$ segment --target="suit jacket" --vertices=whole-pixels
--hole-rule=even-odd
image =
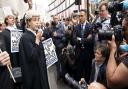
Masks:
[[[94,37],[92,33],[92,25],[90,23],[86,23],[84,30],[84,35],[82,38],[81,29],[82,31],[81,24],[76,25],[74,29],[73,36],[74,41],[73,42],[76,46],[77,47],[81,48],[82,45],[84,45],[84,48],[87,50],[91,50],[89,49],[93,50],[94,42]],[[87,37],[89,37],[87,36],[91,34],[92,36],[92,37],[88,39]],[[80,37],[81,39],[81,41],[77,40],[77,37]]]
[[[82,37],[81,30],[82,32],[81,24],[76,25],[74,29],[73,36],[73,43],[75,46],[75,51],[76,55],[75,53],[76,58],[76,62],[77,70],[75,70],[79,73],[76,74],[76,80],[77,80],[79,81],[81,77],[86,77],[88,76],[87,80],[86,78],[87,82],[88,82],[90,78],[89,75],[90,77],[91,65],[92,61],[91,61],[94,57],[94,39],[92,32],[92,25],[90,23],[86,23],[84,30],[84,34]],[[77,40],[77,37],[80,37],[81,39],[81,41]],[[86,38],[90,35],[92,35],[90,38]]]
[[[98,82],[106,86],[107,87],[106,73],[106,69],[107,63],[103,63],[100,67],[97,79],[97,83]],[[90,83],[94,81],[95,71],[95,62],[93,62],[92,65],[92,67],[90,79]]]
[[[59,49],[60,50],[65,47],[66,44],[65,43],[66,40],[64,27],[62,23],[58,23],[57,25],[52,27],[51,30],[52,28],[52,35],[55,31],[57,34],[57,36],[56,37],[52,36],[53,42],[55,44],[56,48],[57,51]]]
[[[23,78],[23,81],[24,89],[49,89],[49,87],[47,75],[46,61],[44,53],[44,50],[41,43],[39,44],[41,45],[37,45],[35,42],[35,35],[31,32],[27,30],[26,30],[22,37],[21,38],[19,48],[20,46],[20,61]]]

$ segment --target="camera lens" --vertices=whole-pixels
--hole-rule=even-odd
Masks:
[[[104,31],[100,30],[98,34],[98,37],[100,41],[103,40],[111,40],[112,39],[112,35],[115,33],[112,31]]]

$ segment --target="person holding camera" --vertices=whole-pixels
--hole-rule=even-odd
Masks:
[[[111,16],[109,15],[108,8],[108,4],[106,2],[102,2],[99,6],[99,18],[97,18],[96,23],[96,24],[99,23],[101,24],[101,30],[110,30],[110,22]]]
[[[116,58],[121,59],[121,61],[118,65],[116,61],[115,55],[117,51],[117,47],[118,47],[115,41],[115,37],[113,36],[111,41],[109,41],[110,49],[111,49],[109,58],[106,72],[107,74],[107,76],[108,86],[112,88],[119,89],[117,88],[121,89],[125,89],[125,88],[127,89],[128,87],[128,76],[127,78],[128,72],[128,13],[124,18],[122,24],[123,28],[123,32],[124,40],[122,45],[119,45],[119,50],[121,50],[120,55]]]
[[[66,40],[65,33],[64,24],[63,23],[59,21],[59,17],[56,15],[54,15],[53,18],[53,20],[51,24],[52,25],[51,29],[52,37],[51,35],[54,44],[56,48],[57,58],[58,56],[58,62],[56,62],[57,74],[57,78],[59,81],[62,77],[62,74],[61,74],[63,70],[61,68],[61,61],[62,55],[61,57],[62,50],[66,45]]]
[[[109,54],[109,49],[106,45],[102,44],[100,44],[96,47],[95,56],[95,57],[92,62],[92,68],[91,72],[90,81],[89,80],[90,83],[94,82],[98,82],[98,83],[102,84],[107,87],[106,74],[106,68],[108,60]],[[81,84],[85,82],[86,80],[84,78],[80,78],[82,79],[78,82]]]
[[[123,53],[123,54],[118,57],[122,57],[125,56],[123,60],[121,60],[121,61],[118,65],[116,61],[115,55],[117,51],[117,46],[115,41],[115,37],[113,36],[111,41],[109,41],[110,49],[111,49],[109,58],[107,66],[107,71],[106,69],[107,77],[108,85],[110,88],[119,89],[126,89],[124,88],[128,89],[125,87],[128,87],[128,76],[127,78],[128,72],[128,56],[127,58],[128,54],[128,51],[124,52]],[[128,50],[127,47],[126,50]]]

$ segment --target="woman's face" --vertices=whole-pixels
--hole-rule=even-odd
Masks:
[[[99,62],[103,61],[103,57],[101,53],[101,50],[100,49],[96,49],[95,54],[95,61],[98,62]]]
[[[9,15],[6,21],[7,22],[9,26],[11,26],[15,24],[15,18],[14,17],[10,15],[10,17]]]
[[[40,17],[38,16],[33,16],[31,20],[31,21],[28,22],[28,24],[29,28],[33,30],[33,31],[37,31],[39,29]]]

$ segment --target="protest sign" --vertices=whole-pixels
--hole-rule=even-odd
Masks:
[[[57,55],[56,54],[55,47],[53,43],[52,38],[50,38],[42,42],[43,44],[45,55],[47,67],[48,68],[58,61]]]
[[[19,52],[19,45],[20,39],[23,33],[22,30],[12,30],[11,33],[11,53],[18,52]]]

